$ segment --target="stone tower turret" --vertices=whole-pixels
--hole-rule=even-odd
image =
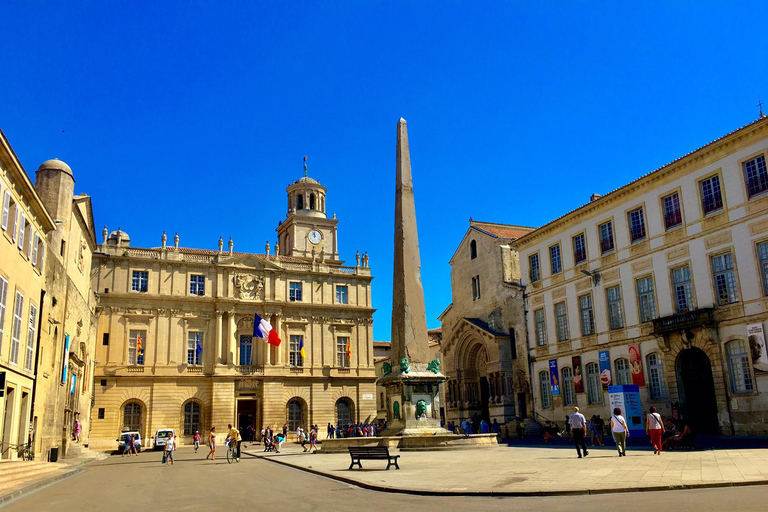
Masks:
[[[61,160],[53,159],[42,163],[36,173],[35,188],[43,203],[56,224],[56,230],[48,234],[48,241],[51,247],[57,248],[61,245],[63,254],[62,235],[69,233],[72,210],[75,182],[71,168]]]

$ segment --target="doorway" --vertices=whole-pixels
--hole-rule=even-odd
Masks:
[[[522,420],[527,419],[527,397],[526,393],[517,393],[517,416]]]
[[[261,428],[258,424],[258,400],[254,399],[237,399],[237,427],[244,441],[253,441],[258,428],[259,433]],[[279,425],[272,426],[275,431],[279,430],[283,426]],[[248,427],[251,425],[252,429],[249,433]]]
[[[0,458],[5,459],[11,458],[11,438],[14,402],[15,402],[15,389],[7,386],[5,396],[5,405],[3,427],[2,438],[0,444]]]
[[[480,380],[481,418],[490,424],[489,403],[490,393],[489,382],[487,377],[483,376]]]
[[[676,364],[678,387],[683,418],[687,421],[694,434],[719,434],[719,429],[717,414],[717,405],[711,364],[708,357],[700,348],[688,348],[679,353]]]

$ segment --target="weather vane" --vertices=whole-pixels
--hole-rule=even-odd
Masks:
[[[307,162],[306,164],[308,157],[306,156],[305,155],[303,159],[304,163],[303,165],[304,169],[305,177],[308,177]]]
[[[760,118],[764,118],[765,116],[762,106],[763,106],[763,102],[761,101],[760,96],[758,97],[759,101],[758,106],[760,110],[760,114],[759,116]]]

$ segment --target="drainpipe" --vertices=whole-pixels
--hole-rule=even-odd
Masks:
[[[37,422],[35,416],[35,401],[39,375],[38,370],[39,366],[42,326],[42,321],[44,314],[44,298],[46,294],[46,290],[41,290],[39,305],[37,332],[34,372],[35,377],[33,383],[31,398],[30,418],[32,418],[34,427],[32,443],[34,448],[37,438]]]

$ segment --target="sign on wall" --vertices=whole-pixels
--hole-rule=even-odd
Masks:
[[[611,415],[613,412],[614,408],[619,408],[627,423],[631,436],[645,436],[643,419],[642,406],[640,399],[639,388],[637,385],[620,385],[618,386],[609,386],[609,402]]]
[[[549,365],[551,385],[551,394],[554,396],[560,394],[560,387],[558,375],[557,362],[556,358],[549,360]]]
[[[574,389],[575,393],[583,393],[584,391],[583,374],[581,360],[581,356],[573,356],[572,359],[573,379]]]
[[[605,390],[610,386],[612,382],[612,378],[610,366],[610,359],[608,350],[604,350],[599,352],[599,357],[600,379],[602,385]]]
[[[748,332],[749,348],[751,353],[753,365],[756,372],[768,372],[768,347],[767,347],[762,323],[758,324],[753,324],[748,326]]]
[[[645,385],[641,354],[639,345],[629,345],[629,361],[633,385],[641,387]]]

